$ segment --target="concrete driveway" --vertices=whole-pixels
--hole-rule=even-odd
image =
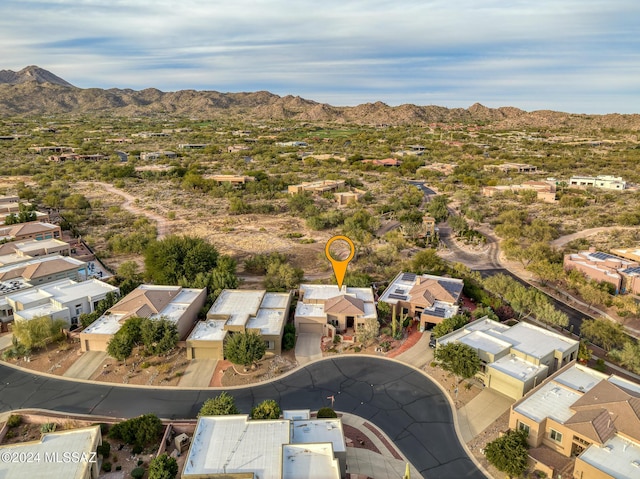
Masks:
[[[107,353],[100,351],[88,351],[83,353],[63,375],[63,376],[76,379],[82,379],[86,380],[90,378],[107,357]]]
[[[322,358],[321,345],[321,340],[322,336],[320,334],[306,333],[300,333],[297,337],[295,351],[296,359],[299,365],[303,365],[308,363],[311,361]]]
[[[461,433],[465,442],[467,442],[484,430],[508,410],[516,400],[491,389],[486,388],[467,404],[458,410],[459,424]]]

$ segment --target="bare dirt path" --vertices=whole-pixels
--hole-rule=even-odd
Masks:
[[[165,217],[136,205],[138,198],[122,190],[115,187],[111,184],[102,182],[91,182],[91,184],[98,185],[108,192],[115,195],[121,196],[124,200],[122,208],[134,214],[145,216],[151,220],[155,221],[157,225],[157,239],[161,239],[169,233],[169,222]],[[90,182],[82,182],[86,184]]]
[[[607,231],[626,230],[637,229],[637,227],[629,227],[613,226],[611,227],[604,227],[592,228],[584,230],[568,235],[563,236],[551,242],[550,245],[557,248],[561,247],[574,240],[591,236],[593,236],[599,233]]]

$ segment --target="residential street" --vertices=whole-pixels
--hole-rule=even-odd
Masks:
[[[485,478],[483,474],[469,457],[456,435],[450,404],[439,387],[421,373],[398,362],[379,358],[359,356],[345,356],[315,362],[273,382],[252,387],[227,389],[235,398],[238,409],[248,413],[252,406],[265,399],[276,399],[283,409],[317,409],[330,404],[329,396],[335,396],[335,409],[357,415],[373,423],[385,432],[398,448],[425,478]],[[120,417],[131,417],[150,412],[166,418],[194,418],[204,400],[220,393],[215,389],[192,390],[145,388],[72,382],[33,374],[0,364],[0,412],[23,408],[41,408],[79,413]]]

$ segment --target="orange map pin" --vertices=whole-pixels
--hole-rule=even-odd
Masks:
[[[341,289],[344,281],[348,264],[353,258],[355,254],[355,246],[351,239],[342,235],[337,235],[328,240],[325,249],[325,253],[332,266],[338,285],[339,289]],[[335,241],[344,241],[349,245],[350,253],[346,259],[342,260],[336,260],[331,256],[330,247]]]

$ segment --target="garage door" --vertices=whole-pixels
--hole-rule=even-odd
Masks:
[[[304,323],[300,322],[299,325],[297,333],[310,333],[322,335],[323,333],[323,325],[318,323]]]
[[[199,347],[201,348],[192,348],[193,355],[193,359],[223,359],[221,354],[218,348],[205,348]]]
[[[502,375],[497,374],[493,371],[490,371],[489,382],[488,386],[493,389],[503,394],[516,399],[520,399],[522,396],[522,383],[514,379],[510,381],[507,379],[500,376]]]

